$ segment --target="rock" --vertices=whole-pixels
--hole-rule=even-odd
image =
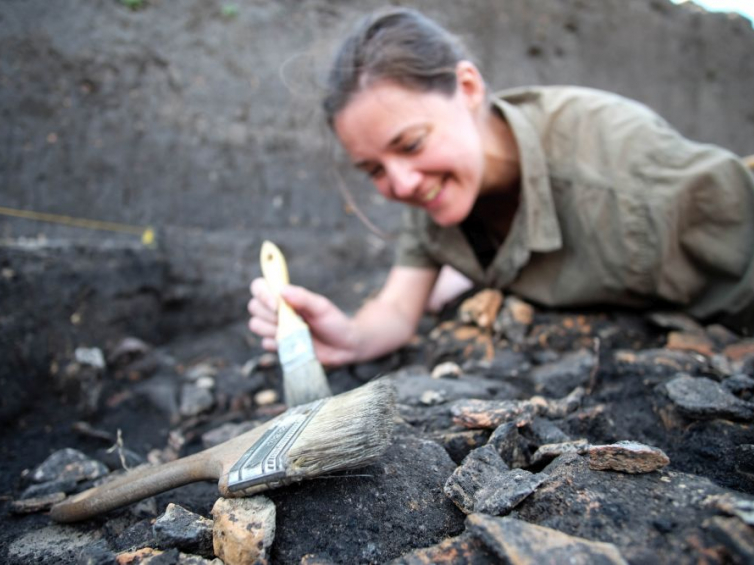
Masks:
[[[37,483],[73,480],[77,481],[92,480],[107,475],[109,471],[105,465],[98,461],[91,459],[81,452],[70,448],[65,448],[54,453],[30,473],[30,479]]]
[[[736,563],[747,564],[754,563],[754,539],[752,535],[752,529],[744,524],[740,521],[734,518],[713,517],[709,520],[708,527],[716,539],[725,546],[731,557],[731,562]]]
[[[741,400],[729,392],[723,385],[705,377],[695,377],[685,374],[680,374],[676,378],[661,386],[680,414],[690,419],[713,419],[718,418],[748,421],[754,419],[754,404]]]
[[[566,396],[562,398],[554,400],[548,400],[542,414],[549,418],[558,419],[563,418],[579,409],[586,394],[586,392],[582,386],[577,387]]]
[[[183,379],[189,382],[195,382],[205,377],[214,378],[218,373],[218,368],[211,362],[199,362],[187,368],[183,375]]]
[[[25,499],[43,497],[55,493],[61,493],[68,494],[73,492],[77,489],[78,481],[77,479],[69,478],[70,479],[54,480],[37,484],[33,484],[26,488],[19,498],[23,500]]]
[[[473,450],[484,445],[489,438],[489,433],[485,430],[470,430],[464,431],[448,432],[440,435],[438,439],[455,463],[460,464],[465,457]]]
[[[458,310],[458,315],[460,320],[465,323],[472,323],[484,329],[491,329],[500,309],[503,299],[502,293],[496,289],[484,289],[473,296],[463,301]]]
[[[159,548],[176,548],[184,552],[201,555],[207,557],[213,556],[213,521],[191,512],[171,502],[167,507],[163,515],[157,518],[153,526],[153,531]]]
[[[36,527],[30,528],[28,532],[22,534],[8,544],[7,553],[3,554],[5,562],[10,564],[43,563],[55,564],[60,563],[76,563],[81,552],[98,542],[101,538],[102,534],[96,531],[88,531],[79,527],[54,524],[50,525],[41,524]]]
[[[272,501],[265,496],[253,496],[255,497],[233,499],[219,498],[211,510],[214,518],[213,537],[214,554],[223,561],[225,565],[248,565],[267,562],[269,549],[275,537],[276,508]]]
[[[726,357],[732,361],[740,363],[750,358],[754,357],[754,338],[749,338],[730,345],[725,348],[723,352]]]
[[[654,312],[646,314],[647,319],[657,326],[664,329],[682,331],[687,333],[698,334],[704,333],[704,329],[699,323],[689,316],[680,312]]]
[[[579,565],[590,565],[596,563],[607,565],[628,565],[619,550],[613,544],[593,541],[568,535],[559,531],[510,518],[497,518],[479,514],[472,514],[467,519],[467,527],[474,535],[479,537],[490,550],[503,562],[513,565],[558,565],[564,563]]]
[[[497,427],[490,436],[488,444],[492,446],[509,468],[520,468],[528,465],[527,448],[526,440],[520,435],[518,423],[513,422],[506,422]]]
[[[79,555],[76,565],[112,565],[113,563],[117,563],[117,556],[108,546],[105,540],[100,540],[95,543],[83,549]]]
[[[437,365],[432,369],[431,376],[434,379],[457,379],[462,373],[462,371],[458,364],[451,362],[444,362]]]
[[[707,498],[704,502],[706,506],[714,508],[730,516],[735,516],[749,526],[754,526],[754,500],[745,498],[731,493],[726,493],[721,495],[714,495]]]
[[[538,487],[546,477],[536,475],[521,469],[510,470],[491,445],[473,450],[446,482],[444,489],[445,494],[465,513],[480,512],[497,515],[506,514]]]
[[[214,405],[215,400],[211,390],[203,386],[200,386],[196,383],[187,383],[181,389],[181,394],[179,412],[183,417],[193,417],[210,410]]]
[[[529,437],[538,445],[569,442],[572,439],[564,432],[557,425],[547,418],[535,417],[533,420],[522,428],[525,433],[527,438]]]
[[[177,377],[173,374],[165,372],[157,374],[146,381],[137,383],[133,390],[135,395],[148,401],[157,409],[161,412],[173,423],[177,423],[180,418],[178,400],[178,386]]]
[[[387,565],[495,565],[500,562],[497,557],[489,551],[479,538],[467,532],[455,537],[449,538],[434,546],[413,551],[406,554],[392,561]]]
[[[594,353],[588,350],[583,349],[578,351],[565,354],[559,361],[536,367],[532,371],[530,376],[534,383],[536,391],[547,396],[557,398],[564,397],[577,387],[587,385],[591,378],[592,373],[597,363],[597,359]]]
[[[119,341],[115,347],[109,352],[108,361],[112,366],[125,366],[148,354],[153,348],[141,339],[134,337],[126,337]]]
[[[97,459],[103,463],[112,471],[117,471],[125,469],[132,469],[144,464],[146,460],[143,456],[127,448],[117,445],[113,448],[96,450]]]
[[[470,362],[464,363],[464,368],[468,373],[480,374],[487,378],[498,380],[508,380],[517,379],[527,374],[531,369],[531,363],[527,355],[519,351],[515,351],[509,348],[500,349],[496,348],[493,358],[489,361]]]
[[[529,421],[545,409],[547,403],[542,399],[537,400],[524,400],[518,401],[504,400],[500,401],[490,400],[465,400],[457,401],[451,408],[451,413],[456,424],[469,428],[496,428],[505,422],[516,421]]]
[[[254,395],[254,403],[258,406],[268,406],[276,403],[280,400],[278,392],[273,389],[266,389],[258,392]]]
[[[503,309],[501,310],[494,323],[493,328],[496,333],[504,337],[513,344],[523,344],[530,329],[534,318],[534,309],[531,305],[516,297],[510,296],[505,298]]]
[[[55,504],[65,499],[67,495],[63,492],[55,492],[32,498],[27,498],[11,502],[11,511],[15,514],[29,514],[49,510]]]
[[[113,549],[118,552],[132,551],[144,548],[150,548],[156,545],[155,538],[150,518],[144,518],[126,528],[113,542]]]
[[[452,401],[469,398],[490,399],[500,396],[506,398],[512,391],[503,383],[499,383],[475,376],[467,376],[457,379],[436,379],[427,374],[412,374],[398,373],[393,379],[399,403],[411,405],[423,404],[431,405],[439,402],[423,402],[421,397],[427,393],[434,393],[430,398],[434,398],[442,402]]]
[[[467,325],[455,320],[450,320],[440,324],[430,332],[429,337],[432,344],[431,359],[430,366],[448,360],[453,360],[457,362],[466,361],[484,361],[489,362],[493,359],[495,350],[491,332],[477,326]]]
[[[711,339],[704,334],[683,332],[669,332],[667,339],[666,348],[672,350],[690,351],[698,353],[707,357],[713,357],[715,346]]]
[[[539,465],[548,463],[557,457],[565,453],[576,453],[580,455],[586,454],[589,448],[589,442],[585,439],[552,444],[547,444],[540,446],[537,450],[531,457],[530,465]]]
[[[106,365],[103,353],[99,348],[86,348],[80,347],[75,349],[74,354],[75,361],[82,366],[88,366],[98,370],[104,370]]]
[[[183,553],[176,549],[170,549],[165,551],[153,548],[143,548],[138,550],[119,553],[114,560],[107,563],[116,563],[119,565],[224,565],[219,559],[213,559],[209,560],[197,555]]]
[[[622,441],[611,445],[593,445],[588,448],[590,468],[594,470],[610,470],[633,474],[638,473],[648,473],[656,471],[669,464],[670,460],[662,450],[639,443],[628,441]]]
[[[754,394],[754,378],[744,374],[737,374],[731,376],[723,381],[722,384],[726,389],[736,396],[744,400],[750,400]]]
[[[706,368],[708,363],[704,357],[692,352],[663,349],[645,349],[638,352],[634,351],[618,350],[613,355],[618,370],[622,373],[630,372],[632,374],[644,375],[663,378],[674,377],[678,372],[697,373]]]

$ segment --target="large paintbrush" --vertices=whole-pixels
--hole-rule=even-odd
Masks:
[[[57,522],[72,522],[86,519],[177,487],[202,480],[218,480],[219,494],[224,497],[241,497],[330,472],[367,465],[380,456],[390,444],[395,408],[395,395],[392,384],[387,379],[380,379],[346,393],[293,408],[274,419],[252,430],[205,451],[161,465],[137,468],[112,481],[68,498],[52,507],[50,515]]]
[[[290,407],[314,401],[332,395],[323,367],[315,356],[313,344],[309,328],[303,320],[283,299],[280,294],[282,287],[290,283],[286,261],[280,249],[273,243],[265,241],[261,247],[260,260],[262,271],[265,279],[278,300],[278,320],[276,338],[278,346],[278,351],[283,373],[283,390],[286,404]]]

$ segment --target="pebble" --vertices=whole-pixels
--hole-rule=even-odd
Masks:
[[[261,391],[260,391],[254,395],[254,401],[257,406],[268,406],[279,402],[279,394],[273,389],[266,389]]]
[[[539,400],[503,400],[499,401],[491,400],[465,400],[457,401],[451,408],[451,413],[456,424],[469,428],[496,428],[506,422],[520,420],[528,421],[545,410],[547,404]]]
[[[694,419],[713,419],[717,418],[749,421],[754,419],[754,404],[742,400],[735,396],[721,384],[706,377],[695,377],[685,374],[680,374],[662,387],[681,415]]]
[[[169,503],[164,513],[154,522],[153,531],[159,546],[167,548],[176,548],[184,552],[207,556],[213,556],[213,521],[190,511],[173,503]]]
[[[500,290],[494,289],[484,289],[462,302],[458,310],[458,315],[460,320],[465,323],[472,323],[483,329],[491,329],[497,317],[503,301],[503,296]]]
[[[60,481],[73,480],[77,481],[92,480],[107,475],[110,470],[101,462],[91,459],[81,452],[71,448],[66,448],[55,452],[51,455],[31,473],[31,480],[37,483],[42,483],[52,481]]]
[[[648,473],[661,469],[671,462],[662,450],[636,442],[628,441],[622,441],[611,445],[593,445],[588,448],[590,468],[594,470],[610,470],[633,474]]]
[[[97,348],[86,348],[80,347],[75,349],[74,354],[75,361],[82,366],[89,366],[95,369],[102,370],[106,367],[105,358],[101,349]]]
[[[392,561],[387,565],[434,565],[438,564],[479,565],[497,565],[499,561],[487,548],[478,537],[466,532],[456,537],[448,538],[436,545],[426,548],[419,549],[408,553]]]
[[[585,439],[552,444],[547,444],[540,446],[532,456],[530,462],[531,465],[538,465],[548,463],[564,453],[576,453],[580,455],[587,453],[589,446],[589,442]]]
[[[480,514],[472,514],[467,519],[467,530],[479,537],[492,552],[499,558],[501,563],[516,565],[551,564],[558,563],[587,564],[598,563],[602,565],[628,565],[614,544],[593,541],[568,535],[560,531],[509,518],[498,518]]]
[[[36,497],[18,500],[11,502],[11,511],[15,514],[29,514],[49,510],[55,504],[65,499],[67,495],[63,492],[54,492],[52,493],[43,495]]]
[[[516,297],[510,296],[505,298],[504,304],[493,325],[493,329],[497,334],[501,335],[514,344],[523,344],[531,326],[534,318],[534,309],[531,305]]]
[[[219,498],[211,509],[214,518],[213,535],[214,554],[226,565],[252,565],[266,560],[275,535],[275,525],[276,511],[274,503],[265,496],[233,499]]]
[[[444,362],[435,366],[431,373],[431,377],[434,379],[456,379],[462,375],[462,371],[459,365],[454,362]]]
[[[208,411],[214,406],[215,400],[211,389],[199,386],[197,382],[185,384],[181,389],[181,394],[179,408],[180,415],[184,417],[192,417]]]

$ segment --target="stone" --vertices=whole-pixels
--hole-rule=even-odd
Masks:
[[[596,470],[610,470],[633,474],[654,472],[669,464],[670,460],[662,450],[636,442],[628,441],[622,441],[611,445],[593,445],[588,447],[590,469]]]
[[[596,355],[589,350],[583,349],[578,351],[567,353],[559,361],[539,366],[533,368],[530,377],[534,383],[536,392],[549,397],[560,398],[566,396],[577,387],[587,385],[590,381],[594,369],[597,363]]]
[[[734,362],[740,362],[744,361],[748,358],[754,357],[754,338],[749,338],[730,345],[724,349],[723,354],[729,359]]]
[[[11,502],[11,511],[15,514],[26,514],[35,513],[48,510],[55,504],[65,499],[67,495],[63,492],[55,492],[32,498],[27,498]]]
[[[548,463],[557,457],[565,453],[576,453],[580,455],[587,453],[589,446],[589,442],[585,439],[579,439],[579,440],[550,444],[541,445],[531,457],[530,464],[534,466]]]
[[[130,525],[113,540],[113,549],[118,552],[132,551],[144,548],[150,548],[155,547],[156,542],[152,526],[152,522],[151,518],[144,518]]]
[[[666,348],[672,350],[690,351],[698,353],[707,357],[712,357],[715,352],[715,345],[709,337],[702,333],[679,332],[675,331],[668,334],[667,339]]]
[[[491,332],[474,325],[468,325],[456,320],[450,320],[441,323],[430,332],[429,337],[431,344],[431,366],[447,360],[462,361],[484,361],[489,362],[493,359],[495,349]]]
[[[536,475],[521,469],[510,470],[491,445],[473,450],[446,482],[444,489],[445,494],[465,513],[480,512],[497,515],[507,514],[543,482],[546,477]]]
[[[494,331],[505,338],[512,343],[520,345],[524,343],[533,322],[534,316],[534,308],[530,305],[517,297],[509,296],[505,298],[503,307],[496,319],[493,326]]]
[[[736,468],[739,472],[754,475],[754,444],[742,444],[735,447],[735,454]]]
[[[181,386],[181,393],[179,409],[180,415],[184,417],[193,417],[210,410],[214,406],[215,400],[212,391],[204,386],[200,386],[196,383],[189,383]]]
[[[266,406],[271,405],[276,403],[280,401],[279,394],[273,389],[265,389],[258,392],[254,395],[254,403],[258,406]]]
[[[658,327],[669,330],[683,331],[683,332],[700,334],[704,333],[704,328],[695,320],[686,314],[679,312],[651,312],[646,316],[649,321]]]
[[[74,480],[78,482],[86,480],[93,480],[108,474],[109,470],[105,465],[98,461],[91,459],[80,451],[70,448],[65,448],[50,455],[47,459],[31,472],[30,476],[31,480],[37,483],[42,483],[50,481],[61,481]]]
[[[274,503],[265,496],[253,496],[255,497],[233,499],[219,498],[211,510],[214,519],[213,534],[214,554],[223,561],[225,565],[249,565],[266,562],[275,534],[276,509]]]
[[[566,396],[562,398],[553,400],[548,400],[544,409],[543,415],[549,418],[558,419],[563,418],[579,409],[586,394],[585,388],[579,386],[574,389]]]
[[[259,421],[253,420],[240,423],[227,423],[206,432],[201,436],[202,440],[202,444],[204,448],[208,448],[213,447],[240,435],[260,425]]]
[[[105,540],[98,540],[97,542],[83,549],[79,555],[76,565],[112,565],[113,563],[117,563],[117,556],[108,546]]]
[[[522,430],[528,439],[530,438],[538,445],[569,442],[572,439],[557,425],[549,419],[540,417],[535,417],[532,421],[523,427]]]
[[[413,405],[422,404],[432,405],[437,403],[469,398],[492,399],[499,396],[506,397],[511,391],[503,384],[476,376],[467,376],[457,379],[440,379],[432,378],[427,372],[423,374],[396,374],[393,378],[397,395],[398,403]],[[428,393],[436,393],[428,397],[434,400],[430,402],[423,401],[422,396]]]
[[[722,384],[705,377],[693,377],[687,374],[679,374],[678,376],[661,387],[681,415],[693,419],[713,419],[718,418],[748,421],[754,419],[754,404],[742,400],[732,394]]]
[[[714,495],[707,498],[704,502],[706,506],[714,508],[730,516],[735,516],[749,526],[754,526],[754,499],[745,498],[731,493],[726,493],[721,495]]]
[[[103,535],[99,532],[68,525],[46,525],[42,523],[17,537],[8,543],[7,552],[3,556],[6,563],[24,564],[29,563],[76,563],[78,557],[82,551],[99,541]]]
[[[491,435],[488,441],[488,445],[491,445],[509,468],[518,468],[527,466],[529,462],[527,455],[528,450],[525,439],[520,435],[518,422],[506,422],[497,427]]]
[[[74,354],[75,361],[82,366],[89,366],[98,370],[104,370],[106,366],[103,352],[98,348],[88,348],[80,347],[75,349]]]
[[[211,362],[199,362],[187,368],[183,375],[183,379],[190,382],[195,382],[202,378],[209,377],[214,378],[218,373],[218,368]]]
[[[724,380],[722,384],[726,389],[736,396],[744,400],[750,400],[754,394],[754,378],[744,374],[735,374]]]
[[[754,536],[752,536],[752,528],[734,518],[712,517],[708,523],[708,527],[716,539],[725,546],[731,557],[731,562],[746,564],[754,563]]]
[[[432,369],[431,377],[435,379],[457,379],[463,372],[457,363],[448,361],[449,362],[444,362],[437,365]]]
[[[206,557],[213,556],[213,521],[201,516],[173,503],[169,503],[164,513],[154,523],[153,530],[158,547],[167,548],[176,548],[184,552],[201,555]]]
[[[619,550],[613,544],[593,541],[568,535],[562,532],[511,518],[499,518],[478,514],[472,514],[467,519],[467,527],[474,535],[479,537],[485,544],[502,562],[514,565],[558,565],[565,563],[576,565],[589,565],[597,563],[604,565],[628,565]]]
[[[441,434],[438,439],[450,456],[453,461],[460,464],[463,459],[473,450],[484,445],[488,440],[490,435],[487,430],[465,430],[463,431],[454,431]]]
[[[664,378],[675,376],[679,372],[696,373],[706,368],[708,361],[702,356],[693,352],[663,349],[645,349],[637,352],[633,351],[619,350],[614,352],[613,357],[620,372]]]
[[[388,565],[495,565],[500,562],[497,557],[489,551],[479,538],[467,532],[455,537],[445,539],[437,545],[412,551],[388,563]]]
[[[114,366],[126,366],[149,353],[153,348],[141,339],[134,337],[126,337],[119,341],[116,345],[109,353],[107,358],[109,363]]]
[[[71,478],[67,479],[47,481],[39,484],[33,484],[26,488],[21,494],[20,499],[24,500],[25,499],[43,497],[55,493],[61,493],[68,494],[74,492],[77,488],[78,480]]]
[[[490,400],[465,400],[457,401],[451,408],[451,413],[456,424],[469,428],[496,428],[505,422],[518,421],[529,421],[535,416],[543,412],[546,407],[546,402],[542,399],[539,400],[504,400],[500,401]]]
[[[500,309],[503,299],[502,292],[496,289],[484,289],[462,302],[458,310],[458,315],[460,320],[465,323],[472,323],[484,329],[491,329]]]

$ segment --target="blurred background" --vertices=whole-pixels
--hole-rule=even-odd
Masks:
[[[0,347],[8,361],[0,372],[0,386],[24,375],[44,374],[54,360],[80,345],[101,346],[115,335],[134,335],[158,344],[177,335],[244,321],[249,281],[259,274],[258,252],[264,238],[278,242],[289,259],[292,281],[326,294],[346,309],[353,309],[379,285],[392,259],[392,243],[378,232],[394,233],[399,224],[399,209],[379,199],[364,177],[352,171],[323,122],[319,101],[328,61],[342,32],[360,15],[385,4],[377,1],[301,0],[181,0],[1,0],[0,15]],[[418,8],[462,37],[493,90],[531,84],[577,84],[615,91],[651,106],[688,137],[721,145],[741,155],[754,153],[754,32],[750,21],[738,15],[706,12],[690,2],[679,4],[666,0],[428,0],[391,3]],[[347,189],[358,208],[378,229],[368,229],[340,193]]]

